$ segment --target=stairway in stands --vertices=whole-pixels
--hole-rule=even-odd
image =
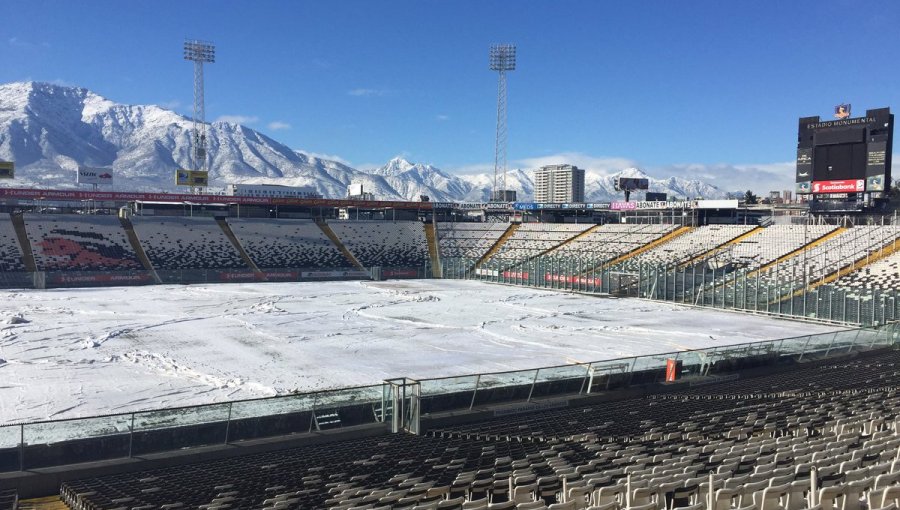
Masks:
[[[760,267],[747,275],[748,278],[753,277],[758,273],[763,273],[768,269],[774,267],[779,264],[782,264],[786,261],[816,246],[842,234],[848,230],[843,227],[839,227],[834,230],[786,254],[781,256],[774,260]]]
[[[135,231],[132,222],[127,217],[120,217],[120,222],[125,231],[130,244],[135,253],[145,270],[151,272],[153,278],[155,283],[159,284],[163,282],[161,280],[143,248]]]
[[[473,271],[479,268],[483,264],[489,260],[501,249],[508,239],[512,237],[520,227],[520,224],[511,224],[506,230],[491,247],[474,265],[471,269]]]
[[[361,271],[365,271],[365,268],[347,248],[338,237],[335,233],[325,221],[316,218],[316,223],[322,231],[332,242],[339,251],[343,254],[345,258],[353,264],[355,268]]]
[[[808,292],[823,285],[831,283],[844,276],[852,272],[857,271],[868,265],[872,264],[882,259],[887,257],[900,250],[900,247],[895,239],[888,242],[879,250],[868,253],[856,260],[849,261],[844,267],[818,280],[809,283],[805,289],[800,289],[788,296],[780,300],[776,300],[773,304],[803,295],[804,292]]]
[[[26,270],[33,273],[37,271],[34,255],[26,231],[23,214],[12,214],[11,217],[12,221],[23,255],[23,260]]]
[[[437,224],[434,220],[433,222],[424,224],[425,234],[430,259],[432,266],[432,278],[442,278],[442,269],[440,261],[439,249],[437,239]]]
[[[693,230],[693,227],[683,226],[654,240],[636,249],[622,255],[602,265],[601,269],[613,266],[620,263],[637,256],[672,240]]]
[[[254,271],[257,275],[262,276],[262,272],[259,268],[247,253],[235,235],[225,218],[216,217],[216,221],[228,239],[238,252],[244,263]]]
[[[758,234],[764,231],[765,227],[756,227],[756,228],[738,236],[711,249],[695,256],[680,264],[678,268],[684,268],[708,259],[731,246],[739,243],[754,235]]]

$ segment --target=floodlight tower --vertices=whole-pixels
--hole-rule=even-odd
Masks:
[[[215,46],[210,42],[195,40],[184,40],[184,59],[194,63],[194,92],[192,138],[193,152],[193,170],[207,170],[206,130],[204,96],[204,86],[203,63],[215,63]]]
[[[498,72],[498,87],[497,120],[495,148],[494,178],[491,201],[507,201],[507,184],[506,180],[507,174],[507,95],[506,72],[515,70],[516,60],[516,46],[512,44],[495,44],[490,47],[490,70]],[[502,177],[502,189],[498,185],[498,179]]]

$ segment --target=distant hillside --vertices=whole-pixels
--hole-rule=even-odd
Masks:
[[[0,85],[0,159],[16,161],[17,180],[2,185],[25,187],[70,188],[75,186],[74,176],[78,165],[114,168],[116,188],[139,191],[176,191],[173,174],[176,169],[190,166],[190,119],[156,105],[129,105],[117,104],[86,89],[33,82],[19,82]],[[486,201],[490,195],[492,174],[455,175],[426,164],[413,164],[401,158],[392,159],[384,166],[369,172],[361,171],[338,162],[310,156],[306,152],[290,148],[250,128],[233,123],[215,122],[209,125],[208,138],[212,187],[222,188],[229,183],[265,183],[314,186],[322,195],[332,198],[345,197],[350,182],[362,182],[366,190],[385,200],[416,200],[423,194],[436,201]],[[637,168],[630,168],[613,175],[601,175],[590,172],[586,174],[586,201],[611,201],[621,196],[612,187],[618,175],[650,178],[652,191],[666,192],[671,197],[723,198],[727,193],[702,181],[675,178],[653,179]],[[532,170],[514,169],[508,173],[507,186],[517,191],[522,202],[533,197]]]

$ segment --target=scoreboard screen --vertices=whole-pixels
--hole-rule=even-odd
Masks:
[[[806,117],[799,120],[796,174],[797,193],[802,194],[882,192],[888,191],[891,177],[891,160],[893,125],[893,116],[888,108],[867,110],[865,117],[843,119],[831,121],[821,121],[819,117]]]

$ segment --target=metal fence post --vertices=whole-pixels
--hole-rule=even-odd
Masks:
[[[20,429],[19,457],[20,465],[20,471],[25,471],[25,453],[24,430],[24,424],[20,424]]]
[[[475,385],[473,389],[473,393],[472,398],[470,405],[469,410],[473,409],[477,393],[479,382],[480,384],[480,375],[482,374],[478,374],[476,377]]]
[[[530,402],[539,372],[540,372],[540,368],[535,371],[535,375],[533,379],[532,383],[527,400],[526,401],[526,402]]]
[[[824,356],[827,358],[829,353],[831,349],[834,344],[838,334],[839,333],[835,332],[830,343],[829,344],[828,348],[827,348]]]
[[[129,441],[128,454],[128,458],[132,458],[133,454],[134,427],[135,419],[135,413],[131,413],[131,422],[129,428]]]
[[[229,439],[230,425],[232,413],[233,402],[229,402],[228,410],[228,414],[224,436],[224,443],[225,445],[229,444]]]
[[[812,335],[808,335],[810,336],[807,336],[807,342],[805,343],[803,348],[798,359],[800,362],[803,358],[810,342],[812,337]]]

